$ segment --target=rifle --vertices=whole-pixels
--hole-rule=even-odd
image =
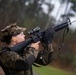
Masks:
[[[41,41],[41,43],[47,43],[45,44],[51,43],[53,36],[54,33],[61,30],[65,28],[68,28],[69,25],[71,25],[71,22],[69,18],[68,17],[67,21],[59,25],[55,26],[51,28],[48,28],[41,32],[40,29],[40,27],[36,27],[36,28],[28,32],[28,34],[32,34],[32,36],[26,40],[11,47],[10,46],[10,50],[18,53],[25,48],[30,44],[32,43],[36,43],[37,41]],[[50,38],[48,37],[51,36]],[[48,38],[49,38],[49,39],[48,40]],[[47,39],[47,40],[46,41],[46,39]]]

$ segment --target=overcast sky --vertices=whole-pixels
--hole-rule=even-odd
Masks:
[[[52,4],[54,4],[54,8],[52,12],[51,11],[51,15],[58,20],[60,19],[61,14],[63,14],[65,10],[66,3],[65,2],[63,6],[62,4],[62,8],[60,10],[59,14],[57,14],[58,10],[60,5],[59,0],[52,0]],[[44,4],[42,6],[45,13],[47,14],[48,12],[48,6]],[[74,17],[70,17],[71,21],[71,22],[75,20],[76,20],[76,12],[70,11],[73,13],[74,13],[75,16]],[[75,29],[76,27],[76,22],[74,22],[70,27],[73,29]],[[67,13],[69,10],[72,5],[70,2],[68,8]],[[50,2],[50,0],[45,0],[46,2]],[[56,17],[57,17],[58,18],[56,18]]]

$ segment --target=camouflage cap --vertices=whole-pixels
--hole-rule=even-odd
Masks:
[[[3,29],[1,31],[3,34],[3,36],[14,35],[20,34],[22,32],[26,30],[26,28],[23,28],[16,25],[18,24],[15,23],[13,24],[9,24],[11,25],[7,26]]]

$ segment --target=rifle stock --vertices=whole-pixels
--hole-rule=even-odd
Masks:
[[[30,44],[32,43],[32,39],[31,38],[27,39],[27,40],[17,44],[11,47],[10,46],[10,50],[18,53],[19,52],[29,45]]]

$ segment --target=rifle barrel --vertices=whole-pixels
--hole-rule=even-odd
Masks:
[[[68,23],[66,22],[64,23],[63,23],[59,25],[53,27],[54,31],[56,32],[65,28],[68,27]]]

